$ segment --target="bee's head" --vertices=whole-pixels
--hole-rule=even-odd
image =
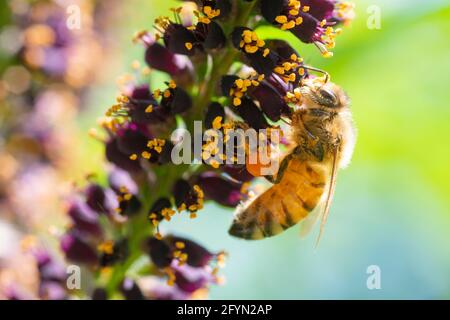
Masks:
[[[349,99],[343,90],[338,86],[332,82],[324,81],[320,78],[318,78],[305,80],[301,88],[301,92],[305,100],[308,105],[313,105],[315,104],[320,106],[338,111],[348,106]]]

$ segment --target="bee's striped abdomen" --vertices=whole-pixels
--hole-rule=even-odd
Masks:
[[[294,158],[289,164],[280,183],[273,186],[252,202],[248,206],[238,208],[232,225],[229,231],[230,234],[237,237],[247,239],[259,239],[276,235],[296,224],[303,219],[318,205],[326,187],[327,177],[326,167],[321,163],[309,161],[302,161]]]

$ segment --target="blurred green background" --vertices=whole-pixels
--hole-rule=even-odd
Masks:
[[[179,219],[163,227],[163,232],[173,231],[200,241],[212,250],[226,249],[230,256],[225,272],[226,285],[212,288],[211,298],[216,299],[399,299],[450,299],[450,146],[447,140],[450,136],[450,8],[448,1],[393,1],[383,0],[357,1],[357,17],[353,24],[339,37],[334,59],[324,60],[314,47],[302,44],[292,37],[283,34],[298,50],[308,63],[330,72],[334,81],[345,88],[352,100],[352,107],[358,130],[358,141],[352,165],[338,176],[337,190],[326,231],[319,248],[315,249],[316,233],[302,240],[296,227],[278,237],[260,242],[242,242],[229,237],[227,231],[232,219],[232,212],[210,204],[194,221]],[[79,151],[90,155],[82,165],[88,170],[101,168],[102,149],[100,144],[88,138],[86,131],[113,101],[116,93],[115,76],[130,70],[129,64],[135,59],[142,60],[143,50],[140,46],[132,46],[130,39],[135,31],[151,28],[154,17],[165,13],[176,1],[168,0],[133,0],[126,2],[116,27],[118,57],[109,69],[110,81],[96,87],[90,98],[91,111],[80,116],[80,135],[86,138]],[[369,290],[366,285],[367,269],[371,264],[381,267],[381,290]],[[377,5],[381,10],[381,30],[372,30],[367,27],[367,7]],[[259,30],[260,35],[266,37],[274,36],[272,29]]]

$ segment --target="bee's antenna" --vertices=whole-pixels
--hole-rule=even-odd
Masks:
[[[321,73],[325,75],[325,81],[326,83],[329,82],[330,78],[331,78],[329,74],[329,73],[326,72],[326,71],[309,66],[303,66],[301,67],[308,70],[315,71]]]

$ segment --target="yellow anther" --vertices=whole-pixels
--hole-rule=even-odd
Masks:
[[[175,243],[176,248],[180,250],[184,249],[185,247],[185,243],[180,241],[179,241]]]
[[[277,16],[275,19],[275,21],[281,24],[287,23],[288,19],[285,15],[279,15],[281,16]]]
[[[144,159],[149,159],[151,158],[151,154],[149,152],[145,151],[143,151],[141,155]]]
[[[100,252],[110,255],[113,254],[114,250],[114,242],[111,240],[109,240],[102,243],[97,247]]]
[[[224,119],[220,116],[219,116],[215,118],[212,124],[213,128],[213,129],[217,130],[221,129],[222,125],[222,120]]]

